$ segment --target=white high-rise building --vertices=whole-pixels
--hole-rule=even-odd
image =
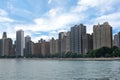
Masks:
[[[24,52],[25,44],[24,31],[22,30],[18,30],[16,33],[16,56],[23,56]]]

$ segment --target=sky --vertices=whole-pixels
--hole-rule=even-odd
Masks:
[[[16,31],[21,29],[24,30],[25,37],[27,35],[31,36],[32,40],[35,42],[36,42],[42,38],[46,40],[48,40],[52,38],[53,37],[58,38],[58,33],[60,32],[69,31],[72,26],[81,24],[81,23],[87,26],[87,33],[92,33],[93,31],[93,25],[97,25],[98,23],[102,24],[102,23],[107,21],[112,26],[113,30],[113,34],[115,34],[119,32],[120,30],[120,0],[0,0],[0,36],[2,37],[3,32],[7,32],[7,35],[8,37],[13,39],[14,41],[16,38]]]

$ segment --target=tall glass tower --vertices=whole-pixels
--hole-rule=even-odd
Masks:
[[[23,56],[24,52],[25,44],[24,31],[22,30],[18,30],[16,33],[16,56]]]

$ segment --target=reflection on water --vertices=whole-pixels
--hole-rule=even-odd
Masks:
[[[120,80],[120,61],[66,61],[52,60],[48,60],[30,59],[0,59],[0,80]]]

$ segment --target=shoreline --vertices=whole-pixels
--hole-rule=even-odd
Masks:
[[[112,58],[40,58],[40,60],[60,60],[63,61],[61,60],[66,61],[107,61],[120,60],[120,57],[116,57]],[[38,57],[38,59],[39,59],[39,58]]]
[[[109,61],[120,60],[120,57],[115,57],[111,58],[0,58],[1,59],[20,59],[33,60],[54,60],[67,61]]]

